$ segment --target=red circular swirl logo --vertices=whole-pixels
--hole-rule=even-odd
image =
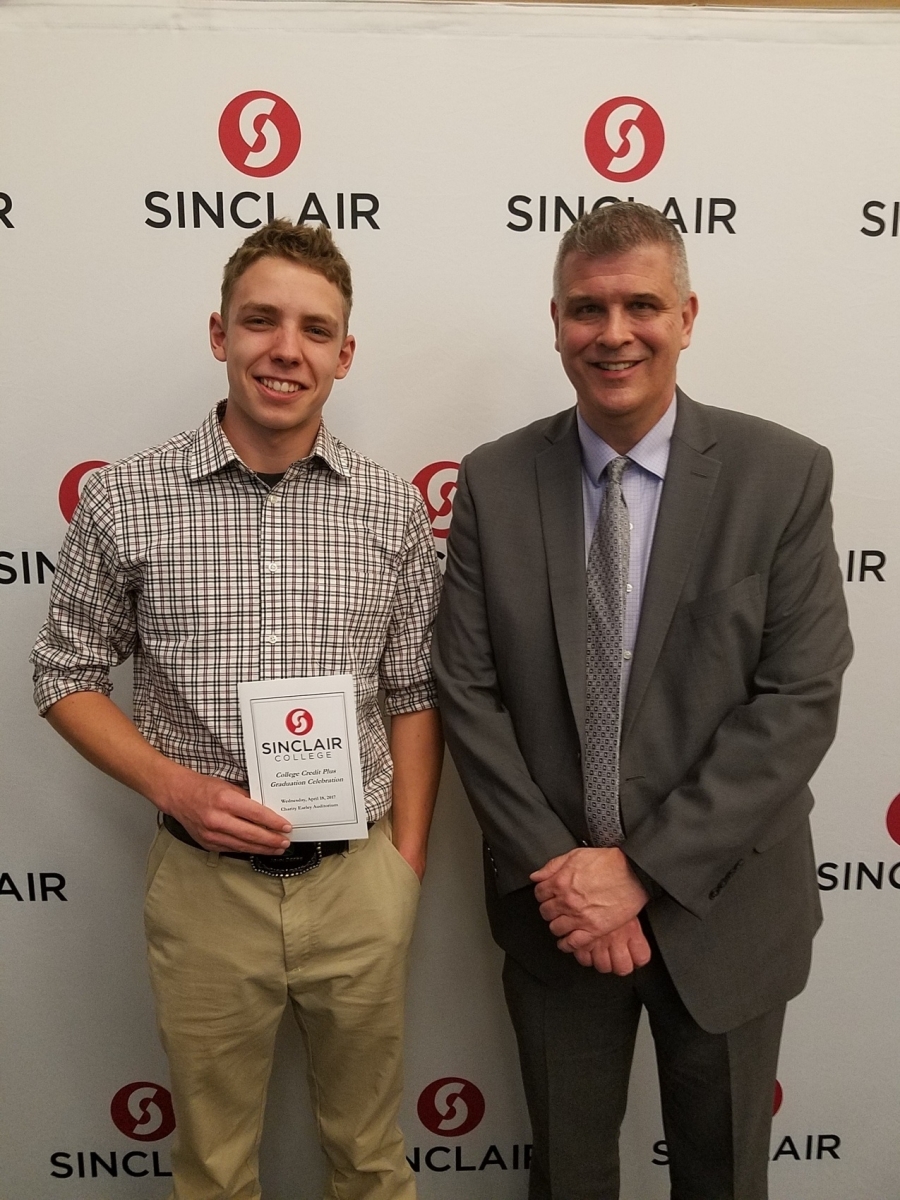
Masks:
[[[459,463],[446,460],[432,463],[421,469],[412,480],[413,484],[420,492],[426,505],[434,537],[447,539],[451,520],[453,499],[456,491]]]
[[[110,465],[105,460],[90,460],[78,464],[68,471],[61,482],[58,493],[58,503],[63,516],[67,523],[71,521],[80,498],[81,490],[85,477],[94,470]]]
[[[886,825],[888,833],[894,842],[900,844],[900,795],[898,795],[892,801],[887,811],[886,818]]]
[[[314,721],[311,713],[304,709],[300,708],[292,710],[288,713],[285,719],[285,724],[289,733],[300,736],[303,736],[310,732],[313,727]]]
[[[778,1080],[776,1079],[773,1100],[773,1115],[777,1114],[783,1102],[783,1090],[782,1086]]]
[[[625,183],[642,178],[651,172],[658,163],[664,149],[665,135],[663,124],[655,109],[638,97],[620,96],[607,101],[592,113],[585,130],[584,143],[587,156],[595,170],[609,180]]]
[[[269,177],[282,173],[294,162],[301,144],[301,127],[293,108],[278,95],[265,91],[248,91],[234,98],[223,111],[218,126],[218,137],[221,149],[231,165],[244,174],[256,177]]]
[[[485,1099],[479,1088],[468,1080],[454,1077],[446,1077],[435,1081],[423,1090],[417,1102],[417,1113],[421,1124],[433,1134],[456,1137],[465,1135],[475,1129],[483,1119],[485,1111]]]
[[[111,1102],[110,1115],[117,1129],[128,1138],[141,1142],[159,1141],[172,1133],[176,1125],[171,1096],[167,1089],[153,1082],[139,1081],[124,1086],[117,1091]]]

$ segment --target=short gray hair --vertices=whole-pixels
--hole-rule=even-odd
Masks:
[[[681,300],[686,300],[690,292],[690,282],[686,253],[682,237],[675,225],[657,210],[647,205],[633,202],[617,202],[602,206],[580,216],[563,236],[558,247],[553,276],[554,297],[558,297],[563,263],[570,254],[578,252],[594,258],[619,253],[648,245],[663,245],[668,247],[672,256],[673,278]]]

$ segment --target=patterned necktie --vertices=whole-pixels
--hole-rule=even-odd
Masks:
[[[583,761],[586,818],[592,844],[601,847],[615,846],[624,839],[619,810],[619,745],[621,718],[621,692],[625,598],[629,567],[630,529],[628,513],[621,487],[621,478],[629,460],[621,455],[607,464],[605,495],[592,539],[587,565],[587,623],[585,743]]]

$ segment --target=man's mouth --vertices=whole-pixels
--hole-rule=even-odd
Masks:
[[[259,377],[259,382],[267,389],[285,394],[295,393],[301,389],[301,385],[295,382],[264,377]]]
[[[624,371],[630,368],[638,365],[641,360],[630,360],[628,361],[603,361],[596,364],[602,370],[617,372]]]

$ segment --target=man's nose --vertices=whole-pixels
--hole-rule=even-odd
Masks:
[[[630,324],[627,314],[624,309],[618,306],[612,306],[607,313],[607,318],[602,327],[597,339],[605,346],[618,347],[630,341],[632,336]]]
[[[286,327],[281,327],[272,347],[272,357],[280,361],[295,363],[301,361],[303,357],[302,338],[299,331]]]

